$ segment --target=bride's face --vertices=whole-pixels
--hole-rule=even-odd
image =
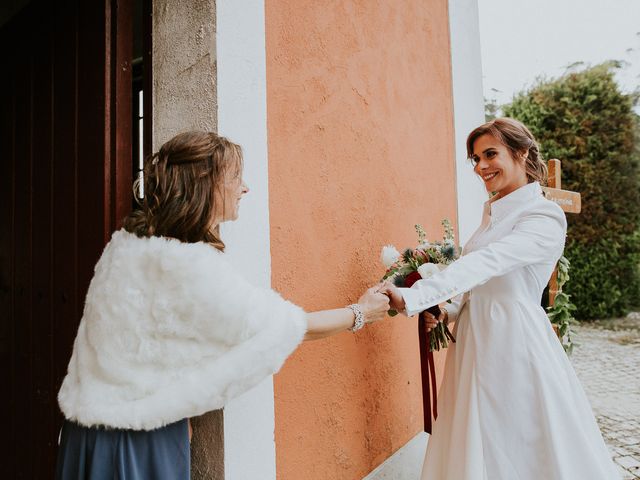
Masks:
[[[471,159],[474,165],[474,170],[484,182],[487,191],[492,192],[497,192],[502,197],[510,193],[520,187],[528,183],[525,167],[525,160],[526,152],[523,152],[524,157],[514,158],[511,154],[510,150],[494,137],[490,134],[484,134],[476,139],[473,146],[473,155]]]

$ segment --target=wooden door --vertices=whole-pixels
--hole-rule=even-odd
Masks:
[[[0,366],[4,387],[0,405],[3,415],[0,449],[3,453],[0,478],[53,478],[58,434],[62,419],[55,398],[66,369],[93,267],[109,237],[131,206],[131,174],[130,21],[130,1],[100,0],[64,2],[31,2],[0,28],[0,49],[2,62],[0,116],[0,308]]]

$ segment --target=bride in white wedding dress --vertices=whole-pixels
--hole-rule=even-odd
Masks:
[[[465,246],[462,257],[440,273],[415,283],[410,289],[397,288],[388,282],[380,289],[390,296],[392,306],[413,315],[454,297],[455,301],[446,307],[449,320],[457,319],[454,334],[458,342],[449,346],[439,401],[440,411],[429,440],[421,480],[608,480],[620,478],[605,445],[588,401],[571,365],[540,304],[542,293],[564,248],[567,221],[560,207],[544,198],[539,182],[546,182],[546,167],[539,155],[537,144],[528,129],[518,121],[504,118],[495,120],[473,130],[467,141],[467,150],[475,171],[485,183],[487,191],[496,193],[485,205],[482,224]]]

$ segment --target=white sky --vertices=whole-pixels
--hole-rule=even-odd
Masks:
[[[625,61],[630,64],[616,76],[625,91],[633,91],[640,83],[640,0],[478,0],[480,23],[484,96],[488,99],[495,99],[499,104],[508,103],[514,94],[532,85],[537,77],[543,75],[550,78],[562,75],[570,64],[580,61],[593,65],[612,59]]]

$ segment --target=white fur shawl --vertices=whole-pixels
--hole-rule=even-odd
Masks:
[[[301,341],[306,329],[306,316],[302,309],[284,300],[272,290],[255,287],[237,274],[221,252],[205,243],[189,244],[161,237],[141,238],[121,230],[114,234],[98,262],[89,288],[70,363],[58,397],[60,407],[66,418],[87,426],[102,425],[115,428],[149,430],[221,407],[229,400],[253,387],[278,370]]]

